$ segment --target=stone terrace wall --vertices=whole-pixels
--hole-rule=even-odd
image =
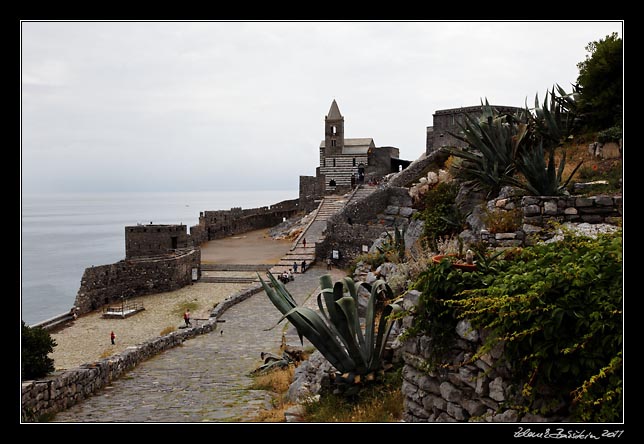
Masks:
[[[409,338],[397,352],[401,355],[404,362],[402,392],[404,397],[403,418],[406,422],[563,422],[566,418],[556,417],[544,417],[531,414],[524,414],[510,407],[519,389],[510,383],[510,373],[507,366],[499,363],[499,359],[503,354],[503,346],[498,346],[472,362],[472,358],[482,343],[483,332],[474,330],[467,321],[460,321],[456,328],[454,347],[444,360],[450,366],[435,371],[431,370],[431,338],[423,335]],[[420,293],[414,290],[405,295],[403,305],[406,310],[417,304]],[[403,326],[408,328],[412,322],[412,318],[408,317],[403,320]]]
[[[186,340],[202,334],[208,333],[216,329],[217,320],[228,308],[262,290],[261,284],[257,284],[239,291],[228,297],[214,308],[208,321],[194,327],[172,332],[164,336],[152,339],[141,344],[129,347],[124,351],[110,357],[69,370],[56,372],[44,378],[38,380],[24,381],[22,385],[22,402],[21,417],[23,421],[35,421],[40,415],[55,413],[66,409],[88,397],[132,369],[141,362],[155,355],[180,344]]]
[[[201,253],[200,249],[188,249],[171,256],[150,257],[128,260],[123,260],[113,264],[87,268],[84,273],[81,281],[81,285],[76,297],[75,306],[79,308],[79,314],[84,314],[94,310],[104,305],[121,301],[121,297],[128,298],[138,296],[175,290],[192,283],[192,268],[200,269]]]
[[[342,256],[336,265],[345,266],[362,253],[362,245],[369,246],[386,230],[395,226],[399,228],[406,227],[409,222],[409,217],[415,212],[411,207],[411,198],[406,188],[387,186],[375,191],[361,200],[350,203],[327,221],[326,236],[323,242],[316,244],[316,258],[326,258],[330,256],[332,250],[339,250]]]
[[[207,240],[218,239],[254,230],[272,227],[282,222],[284,218],[288,218],[300,211],[299,199],[283,201],[271,206],[250,209],[234,208],[227,210],[207,211],[200,213],[199,225],[203,227],[207,234]],[[195,241],[194,245],[199,245]],[[203,237],[202,233],[199,237]]]
[[[542,226],[550,220],[561,222],[607,223],[613,224],[622,217],[622,196],[599,195],[590,197],[570,196],[553,197],[549,196],[524,196],[521,201],[521,206],[523,210],[524,223]]]
[[[622,219],[622,195],[599,195],[590,197],[574,196],[531,196],[498,198],[488,202],[487,207],[489,211],[505,212],[512,211],[520,211],[522,218],[521,227],[512,232],[492,233],[485,229],[480,232],[480,239],[487,242],[493,247],[508,247],[528,245],[539,239],[543,240],[552,236],[547,229],[550,221],[597,224],[601,223],[615,225]]]

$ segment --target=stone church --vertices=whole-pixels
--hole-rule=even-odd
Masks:
[[[337,102],[334,99],[328,113],[325,117],[324,130],[324,137],[319,146],[320,165],[316,170],[316,177],[300,176],[300,201],[307,201],[320,198],[324,195],[346,193],[359,184],[376,182],[384,176],[407,166],[410,162],[399,159],[399,149],[394,147],[377,147],[373,138],[345,138],[344,118],[340,112]]]

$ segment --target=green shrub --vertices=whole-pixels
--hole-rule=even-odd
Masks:
[[[505,343],[505,357],[512,366],[517,381],[523,383],[522,393],[528,406],[541,396],[541,387],[553,387],[565,403],[571,407],[569,413],[573,418],[584,421],[619,421],[622,416],[622,336],[623,332],[622,241],[621,232],[611,235],[601,235],[594,239],[566,234],[564,241],[526,248],[502,272],[480,281],[486,285],[473,284],[469,289],[456,294],[456,298],[443,302],[443,306],[452,306],[458,318],[467,318],[477,327],[487,329],[491,332],[479,353],[483,353],[501,341]]]
[[[597,141],[601,143],[618,142],[622,137],[622,128],[619,126],[614,126],[598,133],[597,137]]]
[[[48,355],[57,344],[51,337],[49,333],[41,328],[31,328],[22,321],[22,332],[21,371],[22,379],[35,379],[43,377],[54,370],[54,361]]]
[[[485,225],[491,233],[502,233],[513,232],[520,228],[523,220],[523,214],[521,208],[516,208],[512,210],[499,210],[501,209],[490,210],[486,208],[483,214],[483,221]]]
[[[462,230],[464,223],[464,217],[456,206],[455,201],[459,188],[457,182],[442,182],[428,192],[425,197],[425,207],[420,217],[425,221],[425,234],[431,242],[440,236],[444,236],[458,233]]]

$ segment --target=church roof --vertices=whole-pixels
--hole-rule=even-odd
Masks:
[[[369,148],[375,145],[373,138],[344,138],[344,145],[342,154],[350,154],[354,155],[361,154],[367,154]],[[322,140],[320,144],[320,148],[325,148],[325,140]]]
[[[342,116],[339,110],[336,100],[334,99],[332,103],[328,114],[327,117],[328,120],[341,120]]]

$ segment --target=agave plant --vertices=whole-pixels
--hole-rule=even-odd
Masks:
[[[580,161],[566,179],[563,178],[563,172],[566,162],[566,155],[564,151],[562,157],[556,170],[555,167],[555,150],[550,150],[548,154],[549,159],[547,165],[545,160],[546,154],[543,145],[543,141],[538,141],[534,147],[522,155],[517,165],[519,170],[525,178],[525,182],[519,181],[513,178],[509,182],[517,187],[525,190],[532,195],[541,196],[547,196],[562,195],[576,171],[579,169],[583,162]]]
[[[390,300],[394,297],[391,289],[383,280],[378,280],[372,285],[361,283],[370,293],[366,311],[365,330],[363,334],[358,315],[358,301],[357,288],[354,281],[348,277],[333,283],[329,275],[320,276],[321,292],[317,295],[318,312],[306,307],[298,306],[284,285],[269,272],[270,285],[260,278],[264,290],[273,304],[283,314],[278,323],[287,318],[296,329],[301,341],[306,337],[341,374],[344,380],[357,383],[362,379],[373,380],[382,368],[382,359],[386,343],[393,325],[390,314],[401,311],[401,307],[394,303],[387,304],[377,316],[377,300]]]
[[[394,237],[387,231],[386,233],[387,241],[381,248],[380,246],[376,247],[381,254],[385,254],[390,251],[394,251],[397,256],[399,261],[404,261],[405,257],[405,245],[404,238],[406,231],[405,227],[399,229],[394,225]]]
[[[463,177],[472,182],[475,188],[487,191],[489,196],[497,194],[501,187],[506,184],[506,178],[514,176],[516,168],[515,162],[521,143],[527,132],[527,124],[523,121],[523,116],[501,115],[491,107],[486,99],[481,105],[482,116],[477,119],[465,113],[463,125],[459,123],[462,134],[449,133],[468,144],[467,148],[448,147],[442,148],[448,153],[465,160],[458,168]]]
[[[516,165],[517,169],[525,179],[524,183],[512,177],[508,182],[535,195],[558,195],[562,194],[575,173],[583,163],[579,162],[566,179],[563,178],[563,172],[566,162],[566,154],[564,150],[558,167],[555,167],[555,153],[571,135],[576,123],[576,113],[575,94],[566,94],[561,87],[557,84],[558,97],[553,86],[552,91],[547,93],[542,105],[539,104],[538,94],[535,98],[535,107],[531,114],[526,106],[530,129],[530,137],[526,138],[526,146],[517,160]],[[549,160],[546,166],[546,154]]]

